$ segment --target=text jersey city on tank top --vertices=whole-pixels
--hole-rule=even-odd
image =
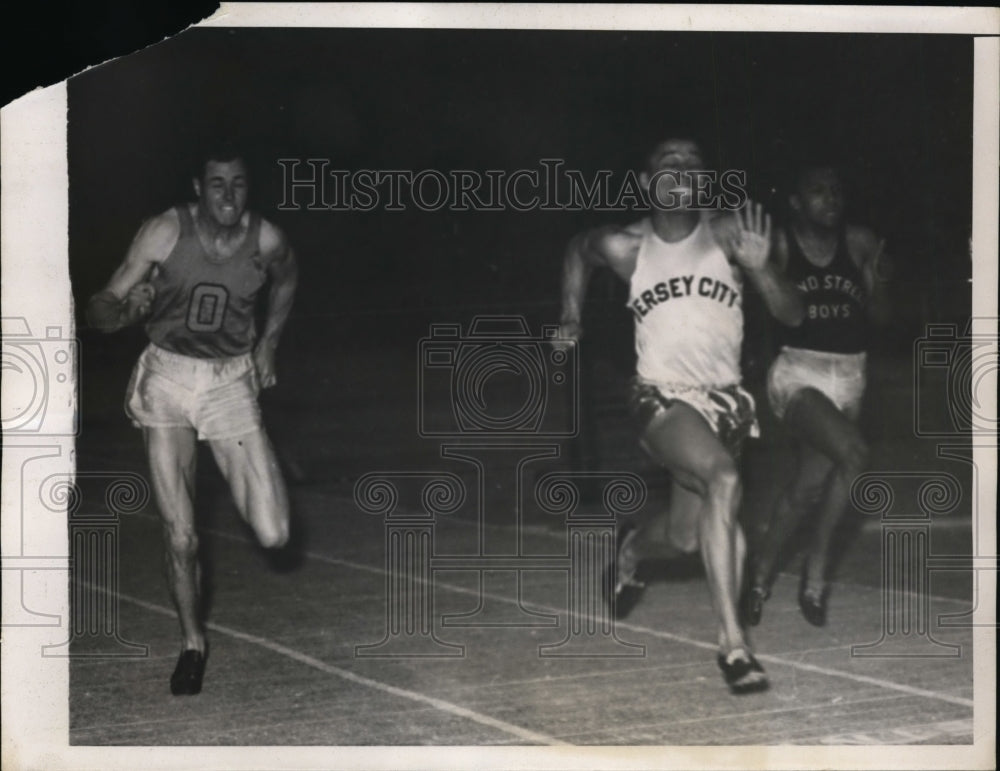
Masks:
[[[666,386],[721,387],[740,383],[740,355],[743,335],[742,278],[714,238],[709,220],[704,216],[692,233],[681,241],[669,243],[657,237],[648,218],[643,224],[645,231],[630,284],[629,305],[634,317],[638,375],[644,379]]]
[[[861,271],[849,254],[844,231],[839,235],[835,254],[828,265],[820,267],[810,263],[791,229],[786,231],[788,247],[787,276],[803,294],[806,314],[798,327],[785,327],[782,337],[783,344],[791,347],[824,352],[857,353],[866,350],[868,329],[865,311],[866,297]]]
[[[156,294],[145,330],[151,341],[164,349],[183,355],[200,358],[216,358],[236,356],[252,350],[256,336],[254,316],[256,296],[266,280],[266,270],[260,259],[259,250],[260,216],[252,212],[244,241],[232,256],[224,258],[210,255],[199,238],[188,205],[176,208],[180,223],[180,235],[174,248],[166,260],[158,264],[151,279]]]

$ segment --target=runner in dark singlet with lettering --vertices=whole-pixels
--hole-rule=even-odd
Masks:
[[[865,311],[867,295],[861,270],[849,253],[846,238],[846,230],[839,233],[833,259],[825,266],[817,266],[805,256],[797,238],[788,238],[786,233],[787,255],[786,276],[803,292],[806,311],[801,325],[797,327],[783,327],[782,334],[784,345],[791,348],[849,354],[863,353],[867,349],[868,321]]]
[[[851,484],[867,463],[868,448],[856,424],[865,388],[869,321],[884,321],[886,314],[885,281],[888,270],[882,243],[867,229],[843,224],[844,197],[838,172],[829,166],[803,167],[790,197],[791,225],[776,237],[775,260],[803,294],[806,312],[800,326],[782,328],[783,346],[768,375],[768,394],[771,407],[795,439],[798,468],[790,484],[779,499],[752,566],[752,583],[744,598],[744,615],[749,624],[759,624],[764,601],[768,598],[780,550],[803,517],[814,513],[816,529],[804,563],[798,598],[801,611],[810,623],[820,626],[826,623],[828,588],[826,570],[831,535],[846,508]]]

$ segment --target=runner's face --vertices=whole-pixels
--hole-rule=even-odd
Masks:
[[[837,171],[827,168],[808,170],[801,178],[792,203],[800,217],[808,223],[826,227],[834,227],[840,223],[844,208],[844,198],[842,186]]]
[[[201,209],[220,225],[226,227],[235,226],[240,220],[246,208],[248,189],[247,171],[242,160],[238,159],[230,161],[207,161],[202,181],[196,185]]]
[[[688,172],[705,169],[700,149],[694,141],[681,139],[669,139],[659,144],[649,158],[648,175],[648,185],[653,185],[649,193],[655,196],[657,204],[662,208],[685,208],[691,203],[693,182]]]

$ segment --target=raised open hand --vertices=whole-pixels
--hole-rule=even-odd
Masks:
[[[553,339],[553,343],[574,342],[578,342],[581,337],[583,332],[581,324],[576,321],[564,321],[559,326],[557,336]]]
[[[753,271],[762,269],[766,265],[771,243],[771,219],[769,214],[765,213],[761,204],[756,204],[748,200],[744,208],[736,212],[737,232],[734,241],[734,257],[739,265],[746,270]]]
[[[872,270],[875,280],[881,282],[887,282],[892,278],[893,272],[893,266],[891,260],[885,255],[885,239],[880,239],[874,255],[871,261]]]

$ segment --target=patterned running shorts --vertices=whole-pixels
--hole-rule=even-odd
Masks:
[[[760,436],[754,399],[746,390],[736,384],[719,388],[702,388],[656,384],[635,376],[629,388],[629,408],[641,434],[654,418],[667,410],[677,402],[683,402],[701,414],[722,443],[734,458],[740,457],[743,442],[746,438]]]

